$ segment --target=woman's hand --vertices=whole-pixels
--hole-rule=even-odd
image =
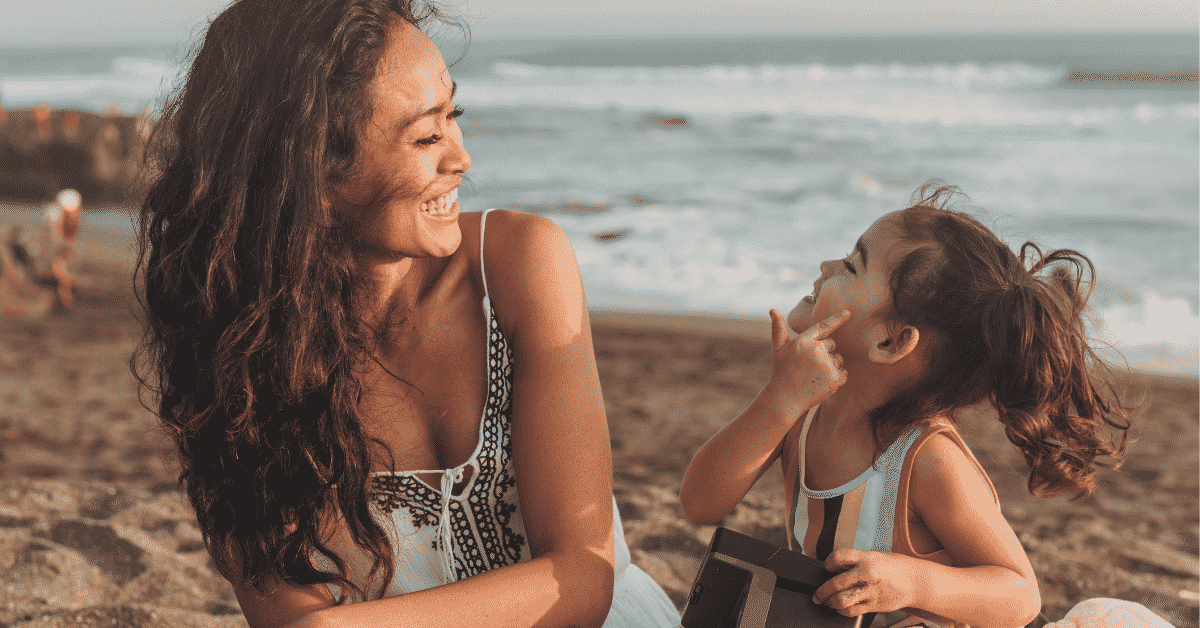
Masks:
[[[847,381],[847,373],[843,367],[843,359],[836,351],[836,345],[830,334],[850,319],[850,310],[845,310],[824,319],[798,334],[791,330],[782,314],[778,310],[770,309],[772,325],[772,372],[768,388],[772,393],[794,401],[797,406],[808,409],[824,400]]]
[[[813,599],[814,603],[827,605],[842,615],[852,617],[874,612],[891,612],[911,605],[910,594],[913,589],[912,558],[897,554],[842,548],[832,552],[826,560],[825,569],[839,573],[816,590]]]

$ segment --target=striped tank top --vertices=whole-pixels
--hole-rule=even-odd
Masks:
[[[909,427],[887,448],[874,464],[852,480],[836,488],[825,490],[810,490],[805,483],[805,446],[809,428],[820,406],[810,409],[804,420],[797,446],[797,473],[789,517],[789,546],[824,561],[834,549],[845,548],[884,552],[893,552],[951,565],[953,559],[943,550],[921,554],[913,548],[909,535],[908,497],[913,463],[922,445],[937,434],[945,434],[968,456],[998,502],[998,496],[986,473],[953,426],[943,422],[921,423]],[[960,623],[942,624],[929,619],[910,616],[889,628],[920,626],[932,628],[970,628]]]

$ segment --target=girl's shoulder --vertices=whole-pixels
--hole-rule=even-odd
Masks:
[[[934,509],[947,496],[984,500],[993,503],[998,502],[998,495],[989,477],[956,428],[950,421],[935,419],[927,422],[908,450],[902,473],[902,484],[908,485],[910,501],[917,510],[922,510],[922,504]]]

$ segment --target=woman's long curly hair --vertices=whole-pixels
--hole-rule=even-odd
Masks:
[[[1021,451],[1030,469],[1027,489],[1037,497],[1072,494],[1071,502],[1089,494],[1095,486],[1095,466],[1117,468],[1126,447],[1131,418],[1121,403],[1109,370],[1088,345],[1083,315],[1094,281],[1094,265],[1083,255],[1067,248],[1043,252],[1036,244],[1025,242],[1017,255],[973,216],[947,208],[958,188],[927,184],[915,192],[912,206],[900,212],[895,222],[908,252],[890,269],[891,311],[884,314],[891,323],[914,325],[930,343],[925,353],[930,363],[918,382],[870,414],[876,441],[923,417],[953,416],[956,410],[987,400],[995,407],[1008,439]]]
[[[169,100],[152,137],[148,186],[139,217],[139,295],[146,319],[146,335],[132,365],[179,454],[181,478],[218,571],[231,581],[268,591],[278,584],[330,583],[367,595],[347,579],[345,564],[322,543],[322,522],[339,513],[355,543],[374,559],[371,575],[390,583],[395,565],[387,537],[368,512],[371,439],[363,431],[357,412],[360,385],[355,371],[372,341],[361,320],[360,281],[354,274],[347,230],[328,203],[330,186],[353,176],[358,135],[371,113],[364,89],[372,79],[390,29],[401,18],[417,26],[442,17],[436,7],[419,0],[239,0],[214,19],[194,56],[185,82]],[[309,558],[320,551],[336,565],[337,573],[320,572]]]

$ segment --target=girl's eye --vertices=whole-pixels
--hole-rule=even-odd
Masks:
[[[449,119],[454,119],[463,115],[466,111],[460,106],[456,106],[448,116]]]
[[[850,262],[849,260],[843,260],[843,263],[846,268],[851,274],[855,274],[856,276],[856,272],[853,266]]]

